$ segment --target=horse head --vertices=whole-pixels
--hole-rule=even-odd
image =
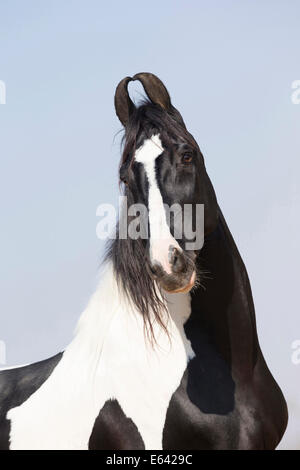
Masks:
[[[180,113],[172,104],[169,93],[160,79],[151,73],[140,73],[130,77],[124,78],[117,87],[115,95],[115,107],[116,113],[124,127],[123,151],[119,171],[120,180],[124,186],[124,193],[130,205],[135,204],[143,205],[148,209],[145,224],[148,228],[146,240],[140,239],[115,242],[111,250],[117,275],[121,280],[125,290],[138,306],[140,311],[145,312],[150,304],[154,312],[158,301],[154,286],[171,293],[184,292],[191,290],[199,278],[195,261],[203,243],[197,244],[196,239],[213,231],[217,224],[218,208],[214,191],[206,172],[203,156],[197,143],[187,129]],[[132,101],[128,92],[128,83],[138,79],[144,87],[147,97],[138,108]],[[204,223],[198,220],[197,206],[204,206]],[[166,208],[170,208],[169,215]]]

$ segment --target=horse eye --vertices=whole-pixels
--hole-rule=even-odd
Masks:
[[[183,155],[182,158],[182,162],[185,163],[191,163],[193,158],[192,154],[188,153],[187,153]]]
[[[125,172],[120,172],[119,179],[120,177],[120,182],[125,183],[123,184],[128,185],[128,182],[124,173]]]

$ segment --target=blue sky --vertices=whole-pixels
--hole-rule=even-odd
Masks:
[[[0,209],[1,213],[0,256],[0,339],[6,342],[8,364],[32,362],[54,354],[70,341],[75,324],[95,285],[103,244],[96,238],[96,207],[103,202],[116,202],[118,195],[117,173],[121,127],[114,113],[113,98],[116,85],[123,77],[143,71],[154,72],[165,82],[175,105],[181,112],[189,129],[200,145],[221,206],[248,269],[255,301],[259,335],[264,353],[273,373],[284,390],[292,410],[289,429],[281,447],[300,447],[300,367],[291,363],[291,343],[300,337],[300,321],[298,297],[299,267],[299,209],[300,105],[291,104],[292,82],[299,79],[300,5],[299,1],[168,1],[161,2],[40,1],[2,1],[0,5],[0,79],[6,82],[6,105],[0,105]],[[136,95],[140,89],[136,84],[130,84],[131,93]]]

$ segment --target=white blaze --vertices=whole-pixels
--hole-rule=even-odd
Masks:
[[[171,234],[167,221],[162,197],[158,186],[155,169],[155,160],[164,152],[159,134],[144,141],[143,145],[136,150],[135,157],[136,161],[143,164],[147,177],[149,185],[148,206],[149,214],[150,236],[150,256],[152,263],[159,262],[167,273],[172,273],[168,258],[170,245],[174,246],[180,251],[182,251],[177,242]]]

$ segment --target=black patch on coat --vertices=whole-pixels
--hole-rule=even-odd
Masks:
[[[165,424],[163,431],[163,450],[207,450],[236,449],[238,444],[238,434],[235,427],[239,425],[238,417],[235,411],[228,413],[228,415],[220,415],[202,412],[197,405],[191,401],[188,393],[189,371],[186,369],[180,385],[172,397],[167,412]]]
[[[5,450],[9,449],[10,421],[5,418],[9,410],[22,404],[35,392],[39,389],[44,382],[48,379],[52,372],[59,362],[62,356],[62,352],[50,358],[27,366],[0,371],[0,450]]]
[[[239,428],[238,420],[235,411],[235,384],[228,364],[216,349],[209,335],[203,330],[203,326],[199,321],[199,316],[194,312],[185,325],[186,336],[190,340],[195,356],[188,364],[180,385],[172,397],[168,409],[163,434],[163,449],[174,450],[186,449],[190,450],[221,449],[234,449],[237,445],[238,433],[235,427]]]
[[[205,259],[205,268],[208,272],[213,274],[205,286],[205,290],[200,288],[191,294],[191,315],[184,327],[186,335],[190,342],[196,357],[190,360],[180,385],[173,395],[167,413],[163,435],[163,448],[170,449],[225,449],[236,448],[239,431],[239,422],[235,408],[235,398],[236,384],[232,376],[231,359],[230,334],[227,315],[233,292],[233,269],[231,256],[224,244],[224,236],[220,225],[204,246],[201,254],[202,263]]]
[[[145,446],[137,427],[130,418],[126,417],[122,409],[117,400],[114,399],[106,401],[104,405],[95,421],[93,429],[89,441],[89,450],[144,450]]]

